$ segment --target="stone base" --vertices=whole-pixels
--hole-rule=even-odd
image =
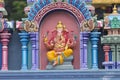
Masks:
[[[120,70],[36,70],[38,71],[32,70],[34,71],[0,71],[0,80],[120,80]]]
[[[71,65],[58,65],[54,67],[52,65],[48,65],[46,68],[48,69],[46,70],[73,70],[73,66]]]
[[[120,62],[117,62],[117,69],[120,69]]]
[[[105,69],[115,69],[115,62],[110,62],[112,61],[108,62],[104,62],[102,63],[105,67]]]
[[[73,70],[74,69],[72,64],[73,56],[71,56],[69,57],[64,59],[64,63],[62,65],[58,65],[53,67],[51,63],[48,64],[46,68],[48,70]]]

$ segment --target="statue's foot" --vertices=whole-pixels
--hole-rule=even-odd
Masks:
[[[58,64],[57,61],[54,61],[53,65],[52,63],[53,67],[57,65]]]

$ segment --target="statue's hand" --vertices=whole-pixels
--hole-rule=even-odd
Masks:
[[[52,47],[54,44],[54,43],[51,39],[50,44]]]
[[[43,39],[44,43],[48,42],[48,36],[47,38],[49,31],[47,31],[47,32],[43,37]]]
[[[73,40],[69,39],[67,44],[70,46],[74,45],[73,44]]]
[[[72,48],[75,47],[76,42],[77,41],[73,39],[69,39],[67,43],[68,46]]]
[[[45,44],[48,40],[48,39],[44,34],[43,39],[43,40]]]

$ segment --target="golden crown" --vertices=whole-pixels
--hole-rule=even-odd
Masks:
[[[57,28],[65,28],[65,25],[62,25],[64,24],[60,21],[59,21],[56,27]]]

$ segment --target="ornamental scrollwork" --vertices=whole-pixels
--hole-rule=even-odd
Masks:
[[[24,23],[24,30],[28,32],[37,32],[38,30],[38,28],[34,21],[30,21],[26,20]]]
[[[88,32],[93,30],[94,28],[94,22],[91,18],[90,20],[84,20],[81,24],[80,32],[81,31],[82,32],[87,31]]]

